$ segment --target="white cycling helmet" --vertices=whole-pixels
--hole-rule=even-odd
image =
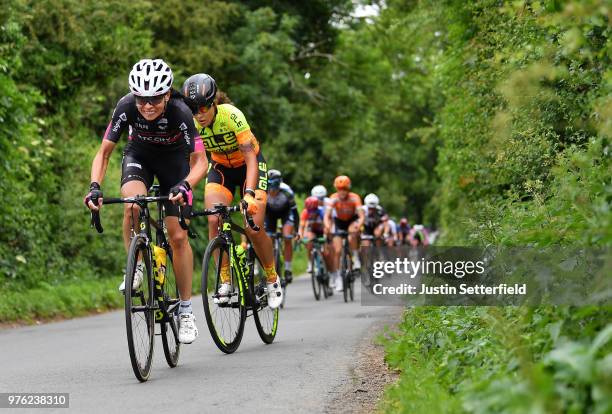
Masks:
[[[317,197],[317,198],[321,199],[327,196],[327,192],[326,188],[322,185],[317,185],[313,187],[311,191],[311,196]]]
[[[374,208],[378,206],[379,204],[379,199],[375,194],[371,193],[367,195],[364,200],[366,205],[371,208]]]
[[[129,86],[132,93],[137,96],[147,97],[161,95],[169,91],[172,86],[173,80],[173,76],[172,71],[168,65],[161,59],[142,59],[134,65],[129,75]]]

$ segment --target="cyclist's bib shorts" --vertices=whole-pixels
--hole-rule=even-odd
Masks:
[[[266,232],[271,233],[276,233],[276,226],[279,219],[280,219],[282,224],[285,225],[287,224],[294,225],[293,217],[289,208],[287,211],[280,214],[269,212],[269,210],[266,210],[265,221],[265,228]]]
[[[378,221],[380,222],[372,222],[364,224],[363,233],[364,235],[373,236],[374,236],[374,230],[380,226],[381,226],[382,222],[383,221]]]
[[[241,198],[243,196],[246,185],[247,168],[246,164],[236,167],[229,167],[217,162],[213,159],[210,163],[206,183],[206,192],[217,193],[219,192],[225,194],[228,199],[233,199],[235,188],[239,186]],[[255,191],[260,190],[265,193],[267,189],[267,165],[264,157],[261,151],[257,154],[258,170],[258,180]]]
[[[351,219],[347,220],[341,220],[335,216],[334,220],[335,226],[336,231],[340,230],[344,231],[348,231],[349,229],[350,224],[354,222],[359,219],[358,215],[354,215]]]
[[[183,147],[171,152],[166,149],[143,148],[135,145],[128,144],[123,153],[121,186],[128,182],[137,180],[143,182],[147,190],[153,185],[154,177],[157,177],[160,187],[160,194],[167,195],[171,187],[180,182],[188,175],[190,170],[189,159],[189,155]],[[167,216],[178,216],[178,207],[170,201],[163,202]]]

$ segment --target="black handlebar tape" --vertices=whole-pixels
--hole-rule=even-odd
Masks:
[[[181,206],[178,206],[178,219],[180,227],[184,230],[189,230],[189,227],[185,220],[185,219],[183,216]]]
[[[100,216],[99,212],[95,211],[91,211],[91,225],[96,229],[98,233],[103,233],[103,228],[101,224]]]

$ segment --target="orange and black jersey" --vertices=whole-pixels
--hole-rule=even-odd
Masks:
[[[330,206],[335,212],[335,217],[340,220],[346,221],[351,220],[357,215],[358,208],[363,205],[360,196],[357,194],[350,191],[346,199],[340,199],[338,193],[332,194],[330,198]]]
[[[196,127],[199,132],[206,151],[210,152],[212,160],[226,167],[233,168],[239,167],[245,164],[245,160],[239,146],[246,144],[252,144],[257,155],[259,152],[259,145],[249,126],[243,113],[237,108],[229,104],[216,105],[217,111],[213,124],[208,127],[202,127],[198,122],[194,120]]]

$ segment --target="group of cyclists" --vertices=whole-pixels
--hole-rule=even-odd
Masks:
[[[315,186],[300,215],[292,189],[283,181],[280,170],[268,169],[260,143],[252,132],[244,115],[217,86],[215,80],[207,74],[199,73],[188,77],[179,91],[173,88],[174,77],[171,68],[162,59],[142,59],[133,66],[128,78],[130,92],[118,101],[92,164],[89,190],[84,200],[86,206],[97,213],[103,206],[102,184],[111,154],[123,133],[127,132],[128,142],[123,151],[121,182],[121,195],[126,198],[146,195],[156,176],[162,193],[170,197],[164,204],[166,229],[173,254],[173,266],[180,298],[179,315],[179,342],[189,344],[199,336],[191,303],[193,256],[187,233],[179,224],[179,214],[188,215],[194,200],[193,189],[205,178],[204,204],[208,210],[218,204],[231,205],[237,187],[247,213],[258,227],[264,227],[267,231],[255,231],[247,226],[246,232],[265,273],[268,306],[273,309],[279,307],[283,299],[281,279],[276,270],[270,233],[276,231],[277,222],[281,220],[284,239],[284,277],[286,284],[292,281],[292,242],[295,237],[311,240],[324,234],[331,239],[325,258],[334,285],[341,290],[338,268],[341,240],[333,235],[339,230],[347,231],[352,252],[354,268],[360,268],[359,235],[370,236],[387,244],[412,243],[420,233],[421,243],[427,244],[424,228],[408,227],[407,219],[402,219],[397,226],[387,215],[374,194],[367,195],[363,206],[360,196],[350,191],[352,181],[346,176],[339,176],[333,181],[336,192],[328,198],[326,189],[321,185]],[[126,203],[123,218],[123,238],[126,251],[134,232],[139,226],[139,206]],[[219,298],[226,297],[231,288],[230,263],[224,258],[221,264]],[[144,264],[138,261],[132,289],[139,289],[145,271]],[[217,236],[219,217],[212,215],[208,217],[210,240]],[[125,277],[118,290],[125,291]],[[360,244],[365,245],[370,241],[363,239]]]
[[[402,245],[408,245],[415,247],[421,245],[426,247],[429,243],[429,233],[423,225],[410,226],[406,217],[401,218],[398,224],[388,215],[380,203],[378,196],[372,193],[365,196],[363,204],[359,195],[351,191],[351,179],[344,174],[335,178],[333,185],[336,191],[329,197],[325,186],[317,185],[312,188],[310,197],[306,198],[302,212],[297,238],[306,241],[309,258],[311,254],[313,246],[312,240],[323,237],[330,242],[324,247],[323,256],[330,275],[330,286],[338,291],[343,291],[342,280],[339,270],[342,242],[338,231],[347,232],[352,259],[352,268],[356,271],[361,268],[360,248],[374,245],[391,247]],[[312,271],[308,262],[308,272]]]

